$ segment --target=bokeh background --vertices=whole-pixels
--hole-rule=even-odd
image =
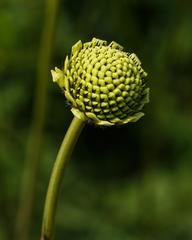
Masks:
[[[93,37],[119,42],[127,51],[136,53],[142,61],[144,69],[148,72],[148,84],[151,89],[150,103],[145,109],[146,115],[140,121],[120,127],[101,128],[88,126],[84,129],[66,171],[59,200],[56,221],[56,239],[81,240],[192,240],[192,93],[192,1],[162,0],[99,0],[95,1],[85,0],[60,0],[54,18],[55,24],[53,37],[49,36],[51,25],[50,21],[55,4],[47,10],[48,0],[35,0],[31,1],[17,0],[0,0],[0,6],[0,240],[28,240],[39,239],[44,202],[48,181],[57,151],[64,135],[72,119],[72,115],[60,89],[51,80],[50,69],[63,66],[65,56],[70,53],[71,46],[79,40],[88,41]],[[33,208],[29,224],[20,226],[20,232],[27,232],[24,237],[18,237],[18,224],[22,224],[22,206],[32,197]],[[36,172],[32,181],[28,177],[35,168]],[[39,104],[43,117],[37,117]],[[35,192],[34,196],[30,196],[29,191]],[[47,104],[40,104],[43,98]],[[46,43],[46,38],[50,40],[50,45]],[[30,160],[29,151],[34,156]],[[23,197],[20,189],[24,189]],[[36,156],[38,163],[33,160]],[[28,158],[31,162],[26,164]],[[37,82],[43,82],[43,86]]]

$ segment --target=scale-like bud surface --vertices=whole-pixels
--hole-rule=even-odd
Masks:
[[[64,90],[65,96],[72,107],[72,111],[75,116],[84,120],[88,120],[98,125],[109,126],[119,124],[123,124],[136,121],[144,115],[141,111],[143,107],[149,100],[149,89],[146,85],[146,72],[142,69],[140,60],[138,58],[134,53],[128,53],[123,51],[123,47],[115,42],[111,42],[108,46],[106,41],[93,38],[92,41],[83,44],[80,40],[72,47],[71,56],[66,58],[63,71],[57,68],[52,72],[53,80],[55,82]]]

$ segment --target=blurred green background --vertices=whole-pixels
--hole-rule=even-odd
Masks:
[[[42,142],[40,146],[39,169],[36,179],[36,191],[28,240],[39,239],[44,202],[48,181],[56,154],[63,137],[72,119],[72,115],[60,90],[51,80],[50,70],[56,66],[62,67],[65,57],[70,51],[71,46],[80,39],[84,41],[90,41],[92,37],[116,41],[123,45],[127,51],[136,53],[143,63],[143,67],[148,73],[148,82],[151,89],[150,103],[145,108],[146,115],[138,122],[120,127],[102,128],[87,126],[83,131],[77,145],[71,161],[66,170],[61,193],[59,198],[56,222],[56,239],[85,240],[192,240],[192,84],[192,17],[191,13],[192,1],[142,0],[99,0],[95,1],[85,0],[60,0],[55,20],[56,24],[52,47],[52,54],[51,61],[47,70],[49,77],[47,89],[47,103]],[[45,12],[46,0],[35,0],[31,1],[17,0],[0,0],[0,7],[0,240],[14,239],[15,227],[18,223],[17,215],[21,189],[23,172],[25,168],[26,149],[33,118],[33,109],[35,96],[41,36],[47,16]],[[41,47],[47,45],[43,43]]]

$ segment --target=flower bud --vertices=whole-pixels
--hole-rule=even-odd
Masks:
[[[75,116],[83,120],[88,120],[98,125],[108,126],[118,124],[123,124],[136,121],[144,115],[144,113],[140,112],[145,104],[149,101],[149,88],[146,87],[146,82],[145,77],[147,76],[146,72],[142,69],[140,60],[138,58],[134,53],[131,54],[123,51],[123,47],[115,42],[111,42],[108,46],[106,41],[93,38],[92,41],[83,44],[79,40],[72,48],[71,54],[70,58],[66,57],[63,70],[56,68],[52,71],[53,81],[57,83],[64,91],[66,99],[68,100],[72,107],[72,111]]]

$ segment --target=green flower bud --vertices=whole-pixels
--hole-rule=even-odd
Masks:
[[[111,42],[108,46],[106,41],[93,38],[92,41],[83,44],[80,40],[72,47],[71,56],[66,58],[63,71],[57,68],[52,71],[53,81],[57,83],[64,91],[66,99],[69,101],[72,107],[72,111],[75,116],[83,120],[90,120],[98,125],[108,126],[116,124],[123,124],[136,121],[144,115],[144,113],[140,112],[143,107],[149,100],[149,88],[146,87],[146,82],[145,77],[147,76],[146,72],[142,69],[140,60],[138,58],[134,53],[131,54],[123,51],[123,47],[115,42]]]

